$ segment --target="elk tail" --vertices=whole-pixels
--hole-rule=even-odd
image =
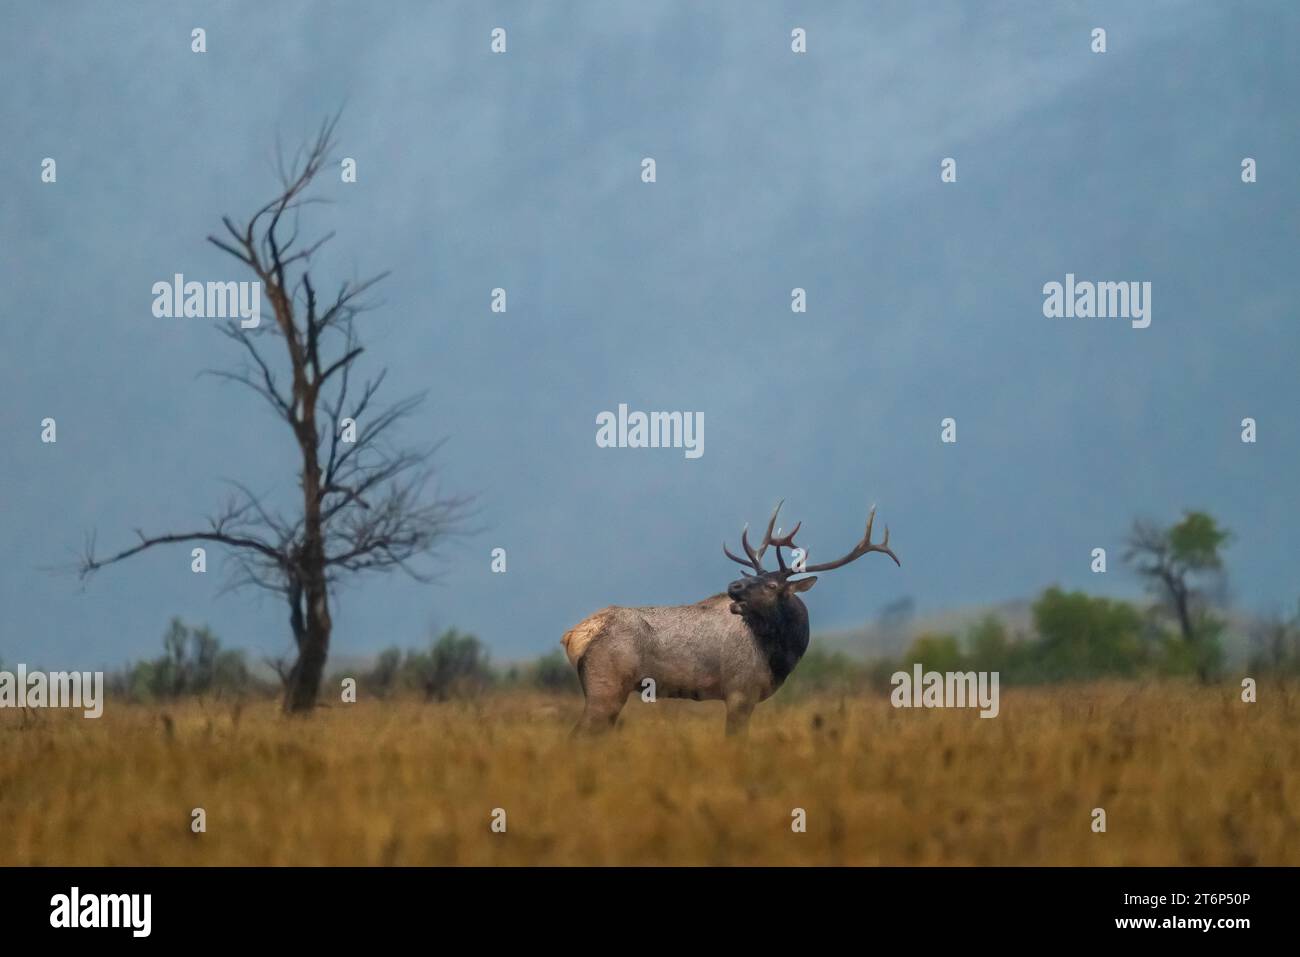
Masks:
[[[609,611],[601,611],[587,618],[566,632],[560,640],[570,664],[577,669],[591,642],[603,633],[609,618]]]

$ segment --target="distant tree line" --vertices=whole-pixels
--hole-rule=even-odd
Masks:
[[[1116,678],[1187,676],[1207,683],[1223,676],[1223,640],[1228,625],[1215,609],[1215,596],[1222,592],[1222,549],[1231,541],[1231,534],[1205,512],[1190,511],[1169,528],[1146,521],[1135,521],[1124,556],[1156,599],[1150,607],[1049,587],[1032,606],[1032,634],[1011,636],[1003,620],[989,615],[961,634],[929,633],[916,636],[901,657],[862,662],[840,652],[829,652],[813,647],[787,682],[793,696],[812,690],[851,690],[888,686],[890,675],[919,663],[928,671],[998,671],[1003,682],[1025,684]],[[1273,615],[1256,623],[1248,669],[1254,672],[1280,672],[1300,675],[1300,606],[1293,616]]]
[[[107,677],[107,688],[110,693],[144,702],[167,700],[193,695],[236,696],[273,690],[272,686],[257,681],[249,669],[242,651],[222,649],[218,639],[207,626],[189,627],[179,618],[172,618],[163,639],[164,654],[157,658],[139,662]]]
[[[358,673],[340,671],[330,676],[331,687],[340,688],[343,678],[354,678],[362,696],[382,698],[416,695],[433,702],[472,697],[494,690],[530,690],[552,693],[576,693],[580,689],[572,669],[560,650],[529,662],[493,665],[486,645],[475,636],[452,628],[443,632],[425,648],[404,650],[393,646],[380,653],[369,668]],[[135,663],[107,676],[106,684],[110,694],[143,703],[172,700],[188,696],[269,696],[280,692],[286,674],[282,661],[268,660],[267,665],[280,676],[279,681],[259,677],[249,665],[243,651],[225,649],[207,626],[189,627],[179,618],[173,618],[163,638],[163,655]]]
[[[357,675],[358,690],[379,697],[414,693],[432,701],[471,697],[493,690],[526,689],[547,692],[578,692],[577,678],[562,652],[558,650],[531,662],[496,667],[491,662],[487,647],[475,636],[451,628],[443,632],[425,649],[402,650],[393,646],[381,652],[371,670]]]
[[[989,615],[961,633],[925,633],[915,636],[901,656],[866,661],[821,647],[816,640],[787,682],[784,697],[825,690],[849,692],[888,687],[890,674],[921,664],[926,671],[998,671],[1004,684],[1030,684],[1117,678],[1186,676],[1206,683],[1222,676],[1226,622],[1216,611],[1216,596],[1222,592],[1222,551],[1232,536],[1206,513],[1191,511],[1169,528],[1145,521],[1134,522],[1125,557],[1156,599],[1150,606],[1050,587],[1033,604],[1031,633],[1012,634],[1003,620]],[[473,635],[450,627],[420,649],[384,649],[369,668],[358,673],[335,671],[329,685],[339,689],[344,678],[355,678],[360,696],[371,698],[414,696],[433,702],[467,698],[494,691],[527,690],[549,693],[577,693],[580,689],[572,668],[559,649],[532,661],[494,665],[486,645]],[[133,665],[108,679],[110,691],[141,701],[167,700],[183,696],[272,694],[280,684],[257,677],[240,651],[226,650],[206,626],[191,627],[173,618],[163,639],[164,655]],[[1253,627],[1249,671],[1300,674],[1300,608],[1292,614],[1260,618]],[[881,621],[898,631],[913,609],[907,600],[891,605]],[[286,668],[267,661],[286,680]]]

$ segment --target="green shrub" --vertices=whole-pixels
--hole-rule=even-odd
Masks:
[[[183,696],[207,694],[224,695],[241,695],[260,689],[246,664],[243,652],[234,650],[222,650],[218,638],[205,626],[190,628],[178,617],[171,620],[163,639],[164,653],[161,657],[136,663],[123,674],[112,676],[109,686],[136,701],[144,702],[173,699]]]

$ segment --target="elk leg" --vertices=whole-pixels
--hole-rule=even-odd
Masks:
[[[573,731],[573,735],[590,734],[598,734],[612,729],[627,699],[628,689],[615,680],[602,679],[599,675],[592,675],[588,669],[584,668],[580,671],[585,697],[584,711]]]
[[[614,726],[622,707],[621,703],[615,704],[611,707],[608,703],[601,703],[593,706],[593,702],[589,699],[580,718],[572,732],[574,736],[599,734],[611,730]]]
[[[747,732],[749,720],[755,704],[751,699],[740,696],[731,696],[726,699],[726,732],[728,736],[733,736]]]

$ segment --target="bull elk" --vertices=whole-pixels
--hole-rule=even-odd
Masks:
[[[881,552],[902,565],[890,547],[888,527],[880,544],[871,542],[875,508],[870,509],[863,537],[849,553],[835,561],[787,568],[781,548],[795,549],[794,537],[802,523],[782,537],[774,528],[782,502],[777,504],[758,548],[751,546],[746,525],[740,540],[746,557],[738,557],[723,544],[725,556],[745,567],[741,579],[732,582],[724,594],[717,594],[691,605],[639,607],[610,606],[594,613],[564,634],[561,643],[580,680],[586,705],[574,733],[596,732],[612,728],[628,696],[653,678],[656,696],[725,701],[727,734],[744,731],[754,706],[778,691],[809,646],[809,614],[798,594],[809,590],[818,579],[793,576],[837,569],[871,552]],[[776,570],[766,571],[761,562],[769,547],[775,548]]]

